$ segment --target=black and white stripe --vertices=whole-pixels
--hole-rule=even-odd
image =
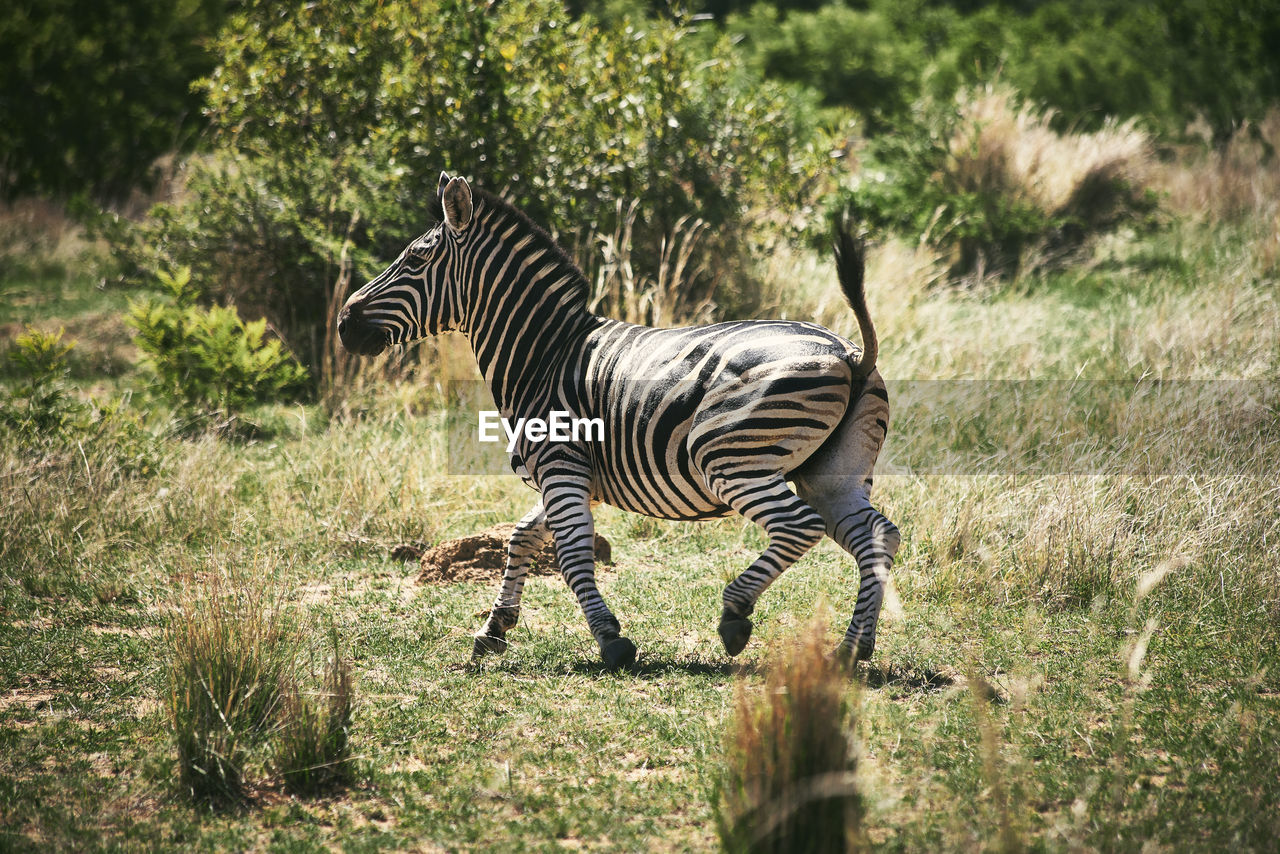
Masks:
[[[680,329],[650,329],[597,316],[588,311],[588,284],[579,270],[549,236],[506,202],[443,174],[435,197],[440,224],[410,244],[393,265],[350,297],[339,317],[340,338],[350,350],[367,355],[430,334],[456,329],[467,336],[503,418],[547,418],[552,410],[605,422],[603,442],[517,442],[512,464],[542,496],[515,529],[499,598],[475,642],[475,654],[506,649],[505,633],[515,625],[531,555],[553,536],[564,578],[577,598],[608,665],[633,662],[635,650],[595,586],[591,505],[600,502],[664,519],[698,520],[738,513],[762,526],[771,538],[765,552],[724,589],[720,633],[729,654],[739,653],[751,635],[750,615],[762,590],[827,534],[855,557],[862,575],[855,612],[841,645],[841,652],[860,659],[871,656],[884,583],[899,542],[897,528],[869,504],[872,470],[887,429],[888,405],[884,382],[875,367],[877,343],[863,295],[861,247],[844,230],[836,238],[840,282],[856,313],[866,351],[816,324],[777,320],[743,321]]]

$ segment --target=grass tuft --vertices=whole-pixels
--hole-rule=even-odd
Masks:
[[[289,792],[303,796],[314,796],[334,789],[351,781],[353,764],[349,736],[353,698],[350,664],[342,655],[335,630],[330,631],[332,653],[327,661],[321,689],[310,693],[294,680],[286,680],[282,696],[280,722],[275,735],[275,766]]]
[[[850,742],[851,721],[849,672],[828,654],[828,620],[817,620],[769,662],[763,693],[750,692],[738,682],[735,714],[727,745],[726,767],[716,805],[718,834],[724,851],[775,852],[791,851],[838,852],[857,846],[863,809],[855,778],[855,760]]]
[[[279,604],[260,589],[241,584],[226,589],[221,579],[215,575],[204,590],[196,590],[178,609],[167,629],[169,657],[167,712],[177,748],[181,786],[196,801],[225,806],[245,799],[245,769],[248,753],[268,732],[280,708],[285,684],[297,654],[297,638],[284,626]]]

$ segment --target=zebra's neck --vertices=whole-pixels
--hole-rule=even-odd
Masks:
[[[478,195],[478,204],[461,262],[462,301],[465,306],[462,330],[469,339],[480,370],[500,410],[506,415],[528,412],[545,391],[549,378],[575,356],[584,335],[603,320],[587,311],[588,285],[581,271],[549,235],[508,204],[488,194]]]

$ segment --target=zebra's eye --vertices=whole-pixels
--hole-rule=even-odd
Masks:
[[[408,252],[412,257],[420,260],[424,260],[429,256],[436,246],[438,242],[437,238],[433,235],[429,235],[409,245]]]

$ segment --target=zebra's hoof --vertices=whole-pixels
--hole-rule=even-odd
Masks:
[[[635,663],[637,655],[637,648],[629,639],[620,636],[605,641],[600,644],[601,656],[606,667],[611,670],[629,667]]]
[[[874,640],[869,643],[859,642],[855,644],[844,641],[835,650],[835,657],[851,666],[859,662],[868,661],[872,656],[875,646]]]
[[[488,654],[504,654],[508,648],[508,643],[504,637],[479,633],[474,636],[473,658],[478,658]]]
[[[718,630],[728,656],[736,656],[745,648],[752,634],[753,624],[749,619],[743,618],[721,619]]]

